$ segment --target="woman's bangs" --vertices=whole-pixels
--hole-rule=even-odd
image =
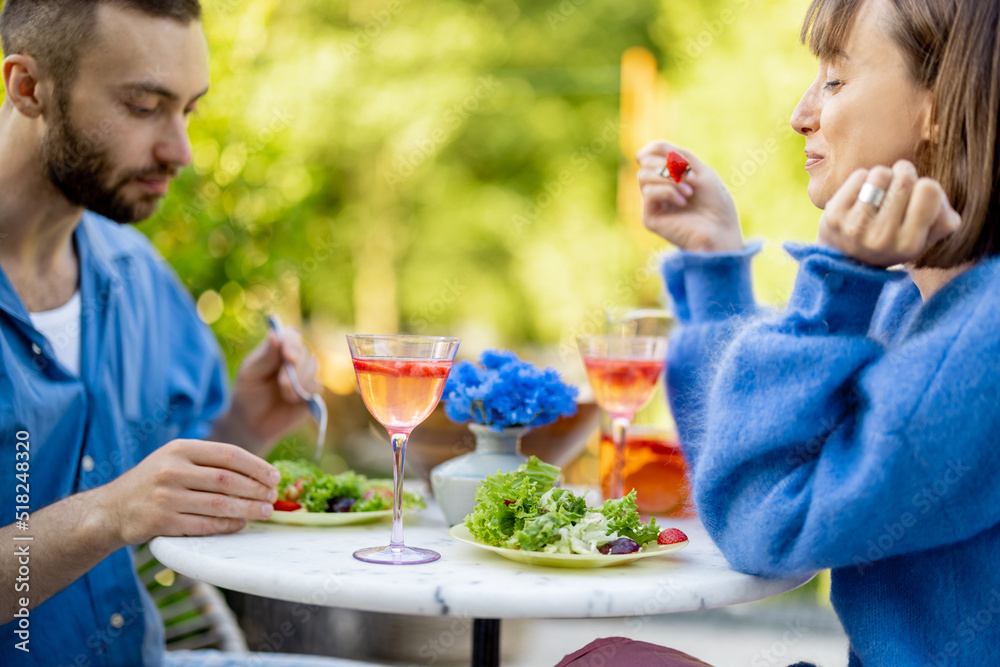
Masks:
[[[864,0],[813,0],[806,14],[800,33],[800,39],[817,58],[828,59],[843,51],[852,23],[860,7]]]

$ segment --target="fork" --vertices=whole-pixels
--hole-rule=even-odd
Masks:
[[[306,403],[313,418],[316,422],[318,427],[318,434],[315,455],[316,461],[319,462],[326,434],[328,414],[326,405],[318,393],[309,393],[305,391],[301,384],[294,366],[286,360],[283,365],[289,376],[290,381],[296,394]],[[277,334],[279,339],[283,340],[283,327],[280,319],[275,313],[268,316],[268,327]]]

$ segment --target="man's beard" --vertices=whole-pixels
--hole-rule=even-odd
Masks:
[[[88,140],[73,124],[69,114],[69,102],[60,95],[57,104],[57,114],[41,144],[41,155],[52,183],[71,204],[85,208],[121,224],[134,223],[144,220],[154,213],[160,196],[153,194],[145,194],[133,199],[127,197],[123,189],[136,179],[176,176],[176,170],[166,165],[129,171],[113,182],[114,169],[106,149],[97,142]]]

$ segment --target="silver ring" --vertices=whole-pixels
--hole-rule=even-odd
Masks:
[[[857,198],[859,202],[870,204],[877,210],[883,202],[886,192],[885,190],[876,186],[869,182],[865,182],[862,187]]]

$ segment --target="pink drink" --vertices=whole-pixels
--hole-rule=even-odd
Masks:
[[[452,360],[426,360],[379,358],[360,358],[353,361],[361,394],[368,411],[391,432],[408,433],[427,418],[439,402],[452,364]]]
[[[458,338],[397,335],[348,335],[347,338],[361,395],[368,410],[388,430],[393,454],[393,489],[394,499],[392,532],[389,546],[363,548],[354,552],[353,557],[364,562],[394,565],[429,563],[440,559],[440,554],[434,550],[410,547],[404,545],[402,516],[403,472],[407,440],[411,431],[429,416],[439,402],[460,342]]]
[[[596,402],[613,417],[632,418],[638,410],[651,400],[658,379],[664,368],[665,360],[584,357],[583,359]]]

